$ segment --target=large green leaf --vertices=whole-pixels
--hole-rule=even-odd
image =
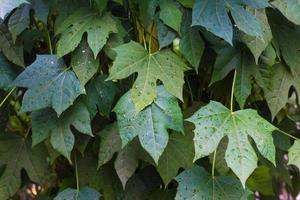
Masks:
[[[5,169],[0,177],[0,199],[8,199],[14,195],[18,190],[22,183],[21,176],[21,170],[25,169],[28,175],[31,180],[37,183],[42,183],[43,178],[48,174],[49,170],[47,162],[47,152],[43,145],[39,145],[33,148],[32,149],[30,139],[26,139],[6,133],[1,133],[0,142],[0,158],[1,164],[5,164]]]
[[[118,91],[118,89],[115,84],[111,81],[106,81],[104,80],[108,77],[106,75],[102,75],[96,77],[90,81],[86,88],[87,94],[85,98],[89,111],[91,115],[92,116],[96,116],[95,115],[98,111],[102,114],[108,117],[111,112],[112,104],[113,106],[115,96]]]
[[[120,179],[124,189],[125,189],[126,184],[129,179],[134,173],[136,169],[138,166],[137,149],[134,147],[137,145],[133,145],[131,144],[126,146],[119,152],[114,164],[115,169]]]
[[[112,159],[113,155],[121,150],[121,142],[117,125],[117,123],[112,123],[114,124],[107,125],[103,130],[102,129],[98,135],[100,136],[100,140],[98,156],[98,168],[105,164],[106,163],[111,159]]]
[[[248,47],[251,51],[255,58],[256,63],[258,63],[258,60],[263,51],[264,51],[269,44],[272,38],[272,34],[270,26],[266,15],[265,10],[259,9],[250,9],[249,11],[254,15],[256,16],[257,20],[259,20],[260,24],[262,28],[262,32],[263,32],[262,38],[248,35],[244,33],[241,34],[241,38],[242,40]]]
[[[15,42],[18,35],[24,31],[25,29],[29,27],[30,21],[30,6],[27,4],[25,4],[19,8],[9,17],[8,26],[9,30],[12,34],[13,40]]]
[[[207,199],[212,200],[237,200],[246,199],[252,193],[248,189],[244,189],[240,183],[236,178],[229,176],[212,177],[210,174],[209,175],[203,167],[196,166],[191,169],[185,171],[180,174],[176,179],[179,185],[177,191],[175,199],[178,200],[186,199],[191,200]]]
[[[100,196],[101,197],[100,193],[93,189],[88,187],[83,187],[85,188],[81,188],[80,190],[68,188],[58,194],[54,199],[55,200],[92,200],[99,200]]]
[[[239,0],[204,0],[200,1],[196,1],[193,10],[193,26],[197,25],[205,27],[209,31],[218,36],[222,38],[229,43],[232,44],[233,30],[232,24],[227,12],[230,11],[237,28],[249,35],[256,37],[262,37],[263,33],[259,23],[257,19],[251,14],[243,8],[244,1]]]
[[[198,71],[198,67],[200,63],[200,62],[205,46],[204,42],[201,37],[199,33],[196,29],[192,27],[193,28],[188,29],[187,32],[184,33],[182,38],[179,43],[180,51],[194,68],[197,72]]]
[[[223,79],[228,73],[234,69],[236,70],[236,78],[234,91],[234,95],[241,108],[243,108],[248,97],[251,93],[252,85],[252,80],[254,76],[257,72],[260,67],[256,66],[253,58],[247,52],[230,47],[225,47],[218,51],[218,56],[216,59],[213,73],[212,77],[211,84],[215,82]]]
[[[131,42],[115,48],[117,55],[116,59],[110,72],[109,80],[120,79],[126,78],[133,73],[137,72],[138,76],[135,82],[131,92],[136,112],[140,111],[153,102],[156,97],[156,83],[158,79],[163,82],[164,85],[168,92],[182,100],[182,89],[184,82],[184,71],[188,69],[184,62],[178,56],[168,49],[160,51],[154,53],[150,53],[144,49],[141,45],[135,42]]]
[[[79,95],[85,93],[85,89],[80,86],[80,82],[75,75],[74,72],[66,68],[62,59],[58,59],[55,55],[37,55],[36,60],[29,66],[19,75],[15,81],[16,86],[28,88],[23,98],[21,112],[33,111],[36,110],[52,106],[59,116],[60,114],[70,106]]]
[[[90,10],[82,8],[76,11],[72,14],[61,24],[55,34],[62,34],[57,44],[57,52],[58,56],[62,56],[74,50],[79,44],[81,40],[84,33],[87,33],[87,40],[89,45],[93,52],[95,59],[99,52],[106,43],[110,33],[117,33],[117,27],[115,22],[112,17],[109,13],[104,13],[103,15],[99,15],[99,13],[95,13]]]
[[[8,62],[4,56],[0,53],[0,88],[6,90],[6,91],[10,90],[13,86],[13,82],[15,78],[16,78],[18,74],[18,70],[12,64]]]
[[[0,20],[2,17],[2,19],[6,18],[4,17],[15,8],[24,3],[28,3],[27,2],[26,0],[0,0],[0,6],[1,4],[0,11]]]
[[[159,48],[161,49],[171,44],[175,38],[176,36],[176,32],[166,25],[159,19],[157,17],[156,21],[157,27],[157,35],[159,44]]]
[[[300,2],[297,0],[275,0],[271,2],[276,8],[278,8],[283,15],[292,22],[298,25],[300,25]]]
[[[13,39],[8,29],[1,19],[0,20],[0,49],[7,59],[13,63],[20,66],[24,66],[23,45],[22,47],[22,45],[18,43],[14,44]]]
[[[174,0],[159,0],[160,10],[161,8],[160,13],[159,15],[161,20],[167,25],[173,29],[178,32],[180,31],[180,28],[182,16],[180,9],[178,9]]]
[[[266,88],[264,91],[265,98],[267,102],[272,115],[273,120],[274,119],[278,113],[286,104],[288,100],[288,95],[290,87],[294,84],[293,78],[291,74],[286,67],[281,64],[276,64],[278,65],[274,65],[274,69],[276,70],[273,76],[269,78],[270,83],[270,87]]]
[[[160,158],[157,167],[157,169],[165,184],[167,186],[170,181],[177,175],[180,168],[188,168],[192,167],[193,163],[194,154],[193,135],[194,134],[188,133],[184,133],[187,135],[183,135],[176,133],[174,133],[170,135],[169,141],[167,146]]]
[[[228,137],[228,145],[226,150],[225,157],[227,164],[238,177],[244,186],[247,179],[257,166],[257,157],[249,139],[250,136],[254,141],[259,151],[262,155],[273,163],[275,163],[275,147],[273,143],[272,132],[277,129],[271,124],[258,115],[256,111],[251,109],[248,109],[232,112],[220,103],[212,101],[209,104],[201,108],[191,117],[187,119],[189,121],[195,124],[195,129],[194,131],[195,135],[194,139],[195,145],[195,160],[206,156],[215,151],[222,138],[226,136]]]
[[[151,156],[157,164],[159,158],[162,154],[168,142],[169,136],[167,129],[171,129],[182,132],[183,131],[182,114],[180,108],[176,99],[172,96],[160,85],[157,89],[157,96],[154,102],[150,106],[146,108],[142,111],[136,114],[133,103],[131,97],[132,91],[127,92],[119,101],[114,109],[117,115],[119,130],[123,148],[127,144],[137,136],[138,136],[142,146]]]
[[[155,11],[156,8],[158,4],[158,0],[144,0],[139,2],[139,12],[140,10],[139,16],[142,22],[145,26],[147,28],[150,24],[153,19],[154,19]]]
[[[49,109],[45,109],[38,111],[32,112],[32,133],[33,145],[37,144],[46,139],[50,134],[52,147],[59,152],[64,156],[71,162],[71,158],[70,155],[73,148],[75,142],[74,136],[71,130],[71,125],[73,126],[80,132],[87,135],[92,136],[92,133],[90,123],[90,115],[86,106],[81,102],[83,101],[78,101],[58,118],[56,114],[53,110]]]
[[[73,70],[83,86],[89,81],[98,70],[99,66],[99,61],[98,59],[94,59],[93,53],[92,51],[85,40],[83,40],[73,53],[72,56],[71,65]]]
[[[287,164],[291,164],[297,166],[300,170],[300,143],[299,141],[295,141],[293,145],[289,150],[288,157],[289,155],[289,163]]]

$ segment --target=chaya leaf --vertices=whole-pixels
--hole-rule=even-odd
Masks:
[[[4,19],[6,15],[7,14],[13,10],[15,8],[24,3],[29,3],[25,0],[0,0],[0,6],[1,4],[0,11],[0,18]]]
[[[13,39],[8,29],[2,20],[0,18],[0,49],[7,59],[13,63],[20,66],[24,66],[24,65],[23,46],[17,42],[18,43],[14,44]]]
[[[73,70],[83,86],[90,80],[97,71],[99,67],[99,59],[94,59],[93,53],[92,51],[85,40],[83,40],[73,53],[72,55],[71,64]]]
[[[98,76],[93,79],[88,83],[86,88],[87,94],[85,98],[86,103],[88,107],[90,113],[92,117],[95,116],[98,111],[99,110],[101,114],[102,114],[108,117],[111,111],[115,96],[118,91],[118,89],[115,84],[111,81],[106,81],[104,80],[108,77],[105,75],[100,75],[102,76]]]
[[[229,46],[222,49],[218,51],[218,55],[216,60],[212,77],[211,84],[215,83],[215,82],[223,79],[228,73],[234,69],[236,69],[236,77],[234,95],[241,108],[243,108],[248,97],[251,93],[252,84],[252,80],[254,76],[257,72],[260,67],[256,66],[253,58],[247,51],[239,50]]]
[[[134,173],[136,169],[138,166],[138,160],[137,153],[138,151],[136,147],[137,146],[136,143],[132,144],[132,143],[126,146],[119,152],[114,164],[115,169],[120,179],[123,186],[123,189],[125,189],[126,184],[129,179]]]
[[[299,0],[275,0],[270,3],[278,9],[279,9],[282,14],[289,20],[294,23],[298,25],[300,25],[300,4]]]
[[[178,183],[178,187],[177,192],[175,199],[178,200],[186,199],[191,200],[198,200],[202,199],[217,200],[221,199],[224,200],[237,200],[246,199],[252,193],[248,189],[244,189],[239,181],[235,178],[231,176],[227,176],[213,177],[209,174],[207,172],[203,167],[196,166],[191,169],[185,171],[180,174],[175,178]]]
[[[278,113],[286,104],[288,100],[288,96],[290,87],[294,84],[293,77],[289,70],[284,66],[282,64],[278,64],[273,66],[275,70],[275,72],[273,76],[269,77],[270,85],[269,87],[264,89],[264,95],[270,110],[271,111],[272,119],[274,119]]]
[[[157,35],[159,44],[159,48],[161,49],[171,44],[175,38],[176,36],[176,32],[166,25],[157,17],[155,20],[156,20],[157,28]]]
[[[263,51],[264,51],[269,44],[272,38],[272,34],[270,26],[266,15],[265,10],[261,9],[249,9],[250,12],[256,16],[257,20],[259,20],[260,23],[262,28],[263,33],[262,38],[248,35],[244,33],[241,33],[241,39],[248,47],[254,56],[255,58],[256,63],[258,63],[258,60]]]
[[[55,200],[92,200],[99,200],[100,196],[101,197],[100,193],[93,189],[88,187],[84,187],[79,190],[76,189],[68,188],[58,194],[54,199]]]
[[[10,90],[13,86],[13,82],[17,76],[19,72],[12,64],[8,62],[4,56],[0,52],[0,88],[6,90],[6,91]]]
[[[115,50],[117,54],[116,58],[110,72],[108,80],[121,79],[125,78],[133,73],[137,72],[138,76],[135,82],[131,93],[136,112],[140,111],[153,102],[156,97],[156,83],[158,79],[163,83],[168,92],[182,100],[182,90],[184,82],[184,73],[188,68],[184,62],[178,56],[168,49],[162,50],[154,53],[150,53],[144,49],[141,45],[132,41],[126,44],[118,46]]]
[[[26,139],[10,134],[4,133],[6,134],[1,133],[0,142],[0,156],[1,164],[5,164],[5,169],[3,173],[0,177],[0,199],[8,199],[14,195],[18,190],[21,185],[21,170],[25,169],[30,179],[36,183],[40,183],[47,174],[48,176],[47,152],[43,145],[39,145],[33,148],[31,147],[31,143],[30,139]]]
[[[174,0],[160,0],[159,2],[160,8],[161,10],[159,15],[161,20],[167,25],[173,29],[178,32],[180,31],[180,27],[182,18],[182,12],[177,8],[176,3]]]
[[[209,104],[201,108],[191,117],[186,120],[195,124],[194,136],[195,150],[195,160],[206,156],[215,151],[222,138],[226,136],[228,137],[228,145],[226,150],[225,157],[227,164],[239,178],[244,186],[247,179],[257,166],[257,156],[250,142],[249,137],[253,139],[260,153],[275,165],[275,147],[273,143],[272,131],[278,129],[258,115],[257,111],[250,109],[248,109],[232,112],[220,103],[212,101]]]
[[[159,158],[162,154],[168,142],[169,136],[167,129],[174,129],[172,130],[183,132],[182,114],[176,98],[170,95],[162,86],[157,86],[157,93],[158,95],[156,99],[150,106],[146,108],[142,111],[140,113],[136,114],[132,100],[131,95],[132,91],[130,91],[125,94],[121,98],[114,109],[117,115],[119,130],[123,148],[127,144],[137,136],[138,136],[142,146],[151,156],[157,164]]]
[[[106,163],[112,158],[115,153],[120,151],[121,149],[121,141],[118,130],[117,123],[114,123],[107,126],[97,134],[100,136],[100,140],[98,156],[98,168],[105,164]]]
[[[98,13],[91,12],[91,10],[85,9],[82,8],[76,11],[72,14],[61,24],[55,34],[61,34],[60,38],[57,45],[57,52],[58,56],[63,56],[68,53],[74,50],[79,44],[81,40],[84,33],[87,32],[87,40],[89,45],[93,52],[95,59],[99,52],[106,43],[110,33],[117,33],[117,27],[115,22],[112,17],[109,13],[104,13],[102,16]]]
[[[78,131],[89,136],[93,136],[90,124],[90,116],[88,110],[85,105],[81,101],[77,101],[74,105],[67,110],[58,118],[55,112],[51,109],[45,109],[33,112],[32,113],[32,132],[33,146],[41,142],[46,139],[50,134],[52,147],[59,152],[64,156],[71,162],[70,155],[74,145],[74,136],[71,130],[71,125],[75,127]]]
[[[75,99],[81,94],[85,93],[84,88],[80,86],[80,82],[75,75],[74,72],[66,68],[62,59],[58,59],[55,55],[37,55],[36,60],[29,66],[19,75],[15,81],[16,86],[28,88],[23,98],[22,103],[21,112],[33,111],[36,110],[52,106],[56,112],[58,116],[71,105],[72,105]]]
[[[288,164],[297,166],[299,170],[300,168],[300,143],[299,141],[295,141],[293,145],[289,150],[288,157],[289,157],[289,161]]]
[[[167,186],[170,181],[176,176],[180,168],[188,168],[192,167],[193,163],[194,154],[193,135],[192,133],[186,133],[186,135],[182,135],[177,133],[174,133],[170,135],[169,141],[167,146],[160,158],[157,167],[157,169],[165,184]]]
[[[9,30],[12,34],[13,40],[15,42],[18,35],[24,31],[25,29],[29,27],[30,21],[30,5],[26,4],[25,4],[16,9],[16,11],[9,17],[8,26]]]
[[[209,31],[218,36],[222,38],[229,43],[232,44],[233,30],[232,24],[227,12],[228,12],[229,10],[238,29],[249,35],[262,38],[263,34],[260,24],[254,15],[253,15],[244,9],[245,2],[238,0],[204,0],[200,1],[196,1],[193,10],[193,26],[197,25],[205,27]]]

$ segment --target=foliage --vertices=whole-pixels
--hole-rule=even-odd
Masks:
[[[296,196],[300,190],[299,98],[300,86],[300,2],[296,0],[92,0],[0,0],[0,131],[0,199],[18,199],[27,198],[65,200],[110,199],[253,199],[258,192],[261,199],[277,199],[283,184],[292,196]],[[40,190],[27,194],[32,183]]]

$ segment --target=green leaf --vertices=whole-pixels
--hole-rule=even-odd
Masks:
[[[61,24],[55,34],[62,34],[57,44],[57,53],[59,57],[63,56],[72,51],[78,46],[81,40],[84,33],[87,33],[87,40],[89,45],[93,52],[95,59],[99,52],[103,47],[105,45],[110,33],[117,33],[117,28],[116,24],[111,15],[107,13],[100,15],[98,13],[94,13],[87,9],[79,9],[72,14]]]
[[[47,0],[29,0],[32,8],[33,8],[34,12],[34,15],[40,20],[46,24],[47,24],[47,20],[49,12],[49,8]]]
[[[22,45],[18,43],[14,44],[12,37],[8,29],[1,19],[0,20],[0,49],[7,59],[13,63],[20,66],[24,66],[23,45],[22,47]]]
[[[216,0],[205,0],[201,1],[196,1],[193,10],[193,20],[192,27],[197,25],[205,27],[209,31],[217,36],[222,38],[229,43],[232,44],[233,30],[232,24],[226,10],[230,11],[235,23],[237,26],[237,28],[249,35],[256,37],[262,37],[262,31],[259,23],[255,17],[244,9],[242,5],[246,3],[239,0],[228,0],[224,1]]]
[[[256,16],[256,17],[259,21],[262,28],[263,33],[262,38],[248,35],[244,33],[241,34],[241,40],[245,43],[252,53],[254,55],[256,63],[258,63],[258,60],[263,51],[264,51],[269,44],[272,38],[272,34],[270,26],[266,15],[265,10],[257,9],[250,9],[249,11]]]
[[[300,25],[300,2],[297,0],[275,0],[270,3],[278,9],[279,9],[282,14],[289,20],[294,23],[298,25]]]
[[[171,44],[175,38],[176,36],[176,32],[164,24],[160,19],[156,19],[158,39],[159,44],[159,48],[161,49]]]
[[[157,169],[164,182],[165,186],[167,186],[170,181],[177,175],[180,168],[191,168],[193,165],[194,151],[193,138],[193,134],[191,133],[186,133],[186,135],[182,135],[177,133],[174,133],[170,135],[170,136],[168,144],[160,158],[157,167]]]
[[[200,63],[201,58],[204,51],[205,46],[204,42],[201,37],[197,29],[191,28],[186,32],[184,33],[182,38],[179,43],[180,51],[194,68],[197,72],[198,71],[198,67]]]
[[[12,34],[13,42],[15,43],[17,36],[21,33],[27,28],[29,27],[30,21],[30,5],[26,4],[23,4],[25,5],[19,7],[9,18],[8,25],[9,30]]]
[[[236,79],[234,91],[234,95],[241,108],[243,108],[248,97],[251,93],[252,85],[252,79],[255,75],[259,69],[259,67],[255,65],[255,63],[253,59],[247,52],[230,47],[226,47],[218,51],[218,56],[216,59],[212,79],[210,85],[217,81],[222,80],[231,70],[236,69]]]
[[[104,80],[108,77],[106,75],[102,75],[96,77],[90,81],[86,88],[87,92],[86,98],[85,99],[90,113],[92,117],[95,116],[98,111],[98,110],[104,115],[108,117],[110,114],[112,106],[113,105],[115,96],[118,91],[118,89],[115,84],[111,81],[106,81]]]
[[[236,178],[228,176],[213,177],[209,174],[208,174],[204,168],[196,166],[191,169],[185,171],[180,174],[176,179],[179,185],[177,191],[175,199],[177,200],[186,199],[192,200],[205,199],[210,199],[214,200],[218,199],[227,200],[237,200],[246,199],[252,193],[248,190],[243,188],[239,181]]]
[[[252,174],[247,181],[247,186],[253,191],[257,191],[262,194],[267,196],[271,196],[274,195],[273,189],[272,186],[272,177],[270,173],[270,169],[265,166],[259,166]]]
[[[103,130],[102,129],[98,135],[100,136],[100,140],[98,156],[98,168],[100,167],[112,159],[113,155],[121,150],[121,141],[118,130],[117,123],[112,123],[114,124],[107,125]]]
[[[101,197],[100,193],[93,189],[88,187],[83,187],[85,188],[82,188],[78,191],[79,190],[75,189],[68,188],[58,194],[54,199],[55,200],[88,200],[86,199],[93,200],[99,200],[100,196]]]
[[[242,3],[246,5],[250,6],[256,9],[260,9],[265,8],[270,6],[270,3],[269,5],[268,0],[242,0]]]
[[[71,162],[70,155],[74,145],[74,136],[71,130],[71,125],[75,127],[78,131],[89,136],[93,136],[90,123],[90,115],[87,108],[81,101],[77,101],[74,105],[67,110],[58,118],[56,114],[53,110],[47,109],[36,111],[32,113],[32,133],[33,145],[40,143],[48,137],[51,136],[51,143],[54,149],[61,153],[64,156]]]
[[[288,164],[290,165],[294,165],[298,167],[299,170],[300,168],[300,143],[299,141],[295,141],[293,145],[289,150],[288,154],[289,160]]]
[[[108,0],[93,0],[99,13],[101,13],[106,9]]]
[[[83,86],[91,79],[98,70],[99,66],[99,60],[94,58],[92,50],[89,48],[88,43],[84,40],[83,40],[73,53],[72,56],[71,65],[73,70]]]
[[[27,174],[31,180],[37,183],[42,183],[43,178],[49,173],[49,170],[47,162],[47,152],[43,145],[39,145],[33,148],[31,146],[31,140],[22,138],[21,137],[6,133],[1,133],[0,142],[0,159],[2,164],[6,166],[4,171],[0,178],[0,199],[8,199],[14,195],[18,190],[21,185],[21,170],[24,169],[26,170]]]
[[[4,56],[0,53],[0,88],[5,90],[8,91],[13,88],[13,82],[17,76],[19,71],[12,64],[8,62]]]
[[[6,14],[10,13],[13,9],[24,3],[29,3],[25,0],[0,0],[0,6],[1,4],[0,11],[0,20],[1,18],[4,19],[6,15]]]
[[[273,76],[269,77],[270,85],[269,87],[264,90],[264,94],[270,110],[271,111],[272,119],[274,119],[278,113],[286,104],[288,100],[288,96],[290,87],[295,84],[294,83],[294,78],[291,74],[286,67],[281,64],[276,64],[278,65],[274,65],[275,72]]]
[[[212,101],[209,104],[201,108],[191,117],[186,120],[195,124],[194,136],[195,148],[195,160],[206,156],[215,151],[222,138],[226,136],[228,137],[228,144],[225,155],[225,159],[227,164],[238,177],[244,186],[247,179],[257,166],[257,157],[249,139],[250,136],[254,141],[261,155],[263,156],[273,163],[275,163],[275,147],[273,143],[272,132],[277,129],[277,128],[259,116],[256,110],[248,109],[232,112],[220,103]]]
[[[218,173],[220,175],[224,176],[228,174],[230,170],[230,169],[227,165],[225,158],[225,155],[226,149],[228,145],[228,138],[224,137],[220,142],[217,148],[216,152],[215,161],[214,158],[214,153],[211,153],[209,156],[209,158],[211,165],[214,161],[215,163],[215,169]]]
[[[142,22],[145,25],[146,29],[151,23],[154,18],[156,8],[158,4],[158,0],[144,0],[139,2],[139,12],[140,10],[139,16]]]
[[[52,106],[58,115],[59,116],[65,110],[72,105],[75,99],[81,94],[85,93],[85,89],[80,86],[80,83],[73,71],[66,69],[63,60],[58,58],[53,55],[37,55],[36,60],[29,66],[16,78],[15,82],[15,86],[28,88],[23,98],[21,112],[33,111],[36,110]]]
[[[117,115],[119,130],[123,148],[127,144],[137,136],[138,136],[142,146],[151,156],[157,164],[159,158],[162,154],[168,142],[169,136],[167,129],[172,129],[176,131],[183,131],[182,114],[179,106],[176,99],[172,96],[160,85],[157,89],[157,96],[154,102],[150,106],[146,108],[142,111],[136,114],[133,103],[131,97],[132,91],[127,92],[119,101],[114,109]]]
[[[195,2],[195,0],[176,0],[179,2],[185,7],[190,8],[192,8]]]
[[[182,18],[182,14],[180,10],[177,7],[174,0],[159,0],[160,10],[161,8],[159,16],[162,21],[167,25],[173,29],[178,32],[180,31],[180,27]]]
[[[135,145],[130,144],[125,147],[119,152],[114,164],[115,169],[120,179],[124,189],[125,189],[126,184],[129,179],[134,173],[136,169],[138,166],[138,160],[137,158]]]
[[[110,72],[109,80],[120,79],[125,78],[137,71],[138,75],[131,92],[136,112],[139,112],[147,106],[151,104],[156,97],[156,83],[158,79],[163,82],[164,85],[168,92],[182,100],[182,90],[184,82],[184,73],[188,68],[180,58],[169,49],[162,50],[151,54],[147,51],[139,44],[135,42],[131,42],[115,48],[117,55],[116,60],[115,60]]]

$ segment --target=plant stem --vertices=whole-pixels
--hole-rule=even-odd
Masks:
[[[0,104],[0,108],[1,108],[8,98],[16,88],[17,87],[15,87],[10,90],[10,91],[5,97]]]
[[[233,108],[234,96],[234,92],[236,77],[236,71],[235,69],[234,74],[232,85],[231,93],[230,106],[230,111],[233,112]]]
[[[216,149],[214,152],[213,159],[212,168],[211,172],[212,170],[211,174],[212,172],[212,177],[216,176],[215,175],[215,167],[216,153]]]
[[[77,160],[76,151],[74,155],[76,155],[74,157],[75,171],[76,178],[76,182],[77,192],[78,190],[77,195],[80,189],[79,184],[78,168],[77,165]]]
[[[287,136],[296,140],[300,141],[300,138],[298,138],[286,132],[279,129],[277,129],[277,131]]]
[[[52,56],[53,52],[52,44],[49,32],[47,28],[48,27],[44,27],[47,39],[48,46],[49,50],[49,52]]]

